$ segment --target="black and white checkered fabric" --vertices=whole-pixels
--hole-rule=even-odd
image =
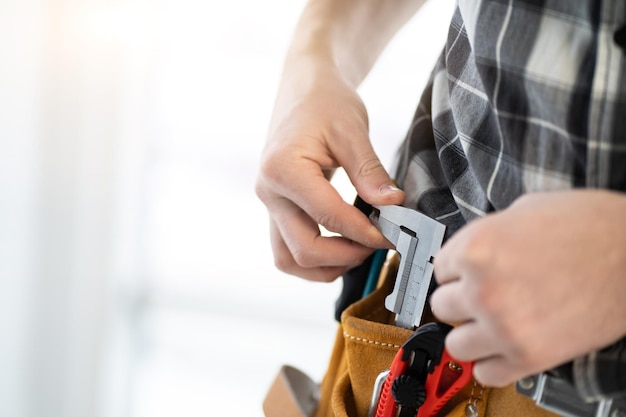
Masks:
[[[451,24],[445,48],[431,76],[397,160],[396,178],[407,194],[406,205],[418,209],[446,224],[451,234],[468,221],[492,211],[505,208],[523,193],[579,187],[607,188],[626,191],[626,51],[615,35],[626,23],[626,0],[524,0],[459,0]]]

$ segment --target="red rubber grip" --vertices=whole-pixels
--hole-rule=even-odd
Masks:
[[[435,417],[442,407],[470,381],[472,377],[473,367],[473,362],[461,362],[453,359],[445,349],[444,349],[440,363],[427,378],[425,386],[426,394],[426,400],[418,410],[417,417]]]
[[[407,367],[407,362],[403,361],[402,357],[404,353],[404,349],[400,348],[393,361],[388,374],[383,384],[383,385],[377,407],[376,417],[395,417],[396,413],[397,405],[391,393],[391,387],[394,380],[399,376],[403,374]]]

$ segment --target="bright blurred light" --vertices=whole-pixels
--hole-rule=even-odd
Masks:
[[[62,14],[60,27],[65,28],[69,35],[87,42],[136,43],[140,41],[146,41],[151,31],[152,23],[151,8],[136,1],[122,2],[117,1],[104,4],[90,4],[85,2],[79,3]]]
[[[184,413],[187,417],[234,414],[262,416],[261,401],[280,364],[291,363],[318,379],[322,378],[336,330],[332,309],[342,283],[316,284],[279,273],[273,266],[266,210],[253,194],[254,181],[286,49],[304,1],[228,2],[193,0],[22,0],[0,2],[0,179],[0,370],[0,415],[16,417],[158,417]],[[432,39],[445,37],[445,23],[452,1],[438,1],[401,32],[360,90],[370,113],[371,138],[387,167],[407,127],[421,89],[441,44]],[[347,201],[354,199],[354,190],[341,170],[333,181]]]

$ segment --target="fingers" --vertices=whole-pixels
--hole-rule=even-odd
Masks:
[[[286,199],[277,199],[272,203],[271,240],[276,266],[282,271],[305,278],[320,281],[331,281],[349,269],[362,263],[365,258],[371,253],[372,249],[361,245],[343,237],[334,236],[330,237],[321,236],[317,223],[292,202]]]
[[[366,111],[356,92],[342,84],[340,79],[333,90],[326,90],[333,77],[320,84],[320,88],[289,105],[281,104],[265,149],[260,173],[257,183],[257,195],[267,207],[271,217],[272,244],[276,265],[283,271],[310,279],[327,281],[358,265],[376,248],[387,248],[391,245],[362,212],[342,198],[330,182],[327,174],[337,167],[343,167],[362,198],[370,204],[402,204],[405,194],[395,187],[376,155],[369,140]],[[340,236],[321,237],[320,226]]]
[[[449,283],[458,280],[463,270],[461,257],[466,254],[466,248],[462,247],[462,243],[464,228],[448,240],[437,254],[433,263],[434,269],[434,275],[437,282],[440,285]]]
[[[280,270],[289,274],[313,281],[329,282],[344,274],[350,268],[347,266],[330,266],[308,267],[301,267],[293,257],[290,250],[285,243],[277,227],[275,222],[271,222],[270,231],[270,238],[276,266]]]
[[[445,284],[457,280],[462,276],[471,275],[476,278],[481,275],[485,268],[489,269],[489,265],[493,265],[494,259],[494,251],[500,244],[499,240],[495,240],[490,236],[493,229],[493,217],[487,216],[480,219],[475,220],[465,226],[447,241],[436,256],[433,264],[436,281],[440,284]]]
[[[388,247],[388,242],[363,213],[351,204],[346,203],[324,175],[325,171],[317,162],[301,157],[299,164],[293,164],[293,154],[291,158],[273,158],[263,169],[263,174],[257,182],[257,194],[265,204],[271,216],[272,245],[276,266],[282,271],[305,278],[318,281],[329,281],[339,276],[352,267],[359,265],[375,248]],[[325,237],[320,234],[319,224],[340,236]]]
[[[431,310],[436,317],[444,322],[457,324],[446,337],[446,347],[451,355],[458,360],[467,361],[478,361],[498,355],[502,348],[502,340],[494,336],[494,332],[482,318],[476,318],[477,308],[472,305],[472,299],[467,296],[467,290],[461,281],[455,281],[439,287],[430,298]]]
[[[284,209],[289,214],[290,219],[294,219],[294,209],[302,212],[296,217],[302,221],[306,221],[310,229],[313,222],[316,230],[318,223],[330,231],[337,233],[347,239],[352,240],[370,248],[378,248],[385,247],[389,244],[382,235],[371,223],[367,217],[351,204],[344,201],[337,191],[328,181],[318,163],[303,157],[298,165],[285,158],[275,159],[272,165],[265,168],[265,183],[261,189],[270,190],[269,195],[259,195],[277,222],[281,222],[286,219],[281,214]],[[297,235],[287,230],[288,235],[296,237]],[[291,206],[285,205],[285,201],[291,202]]]
[[[504,355],[512,350],[505,345],[506,341],[488,328],[488,324],[481,320],[465,319],[467,314],[461,310],[457,313],[454,309],[450,309],[444,314],[437,313],[437,309],[444,309],[440,301],[447,297],[440,292],[438,297],[433,296],[436,305],[433,310],[438,317],[447,317],[444,321],[453,322],[462,322],[448,333],[445,343],[447,350],[452,357],[460,361],[475,362],[473,373],[476,380],[482,384],[493,387],[503,387],[526,375],[521,367],[515,365],[511,357]],[[455,284],[449,284],[444,287],[447,287]],[[454,317],[453,321],[448,317]],[[439,288],[436,293],[443,288]]]
[[[364,200],[370,204],[381,205],[399,205],[403,203],[405,197],[404,192],[397,188],[378,157],[375,152],[369,140],[355,140],[338,142],[337,147],[334,151],[337,159],[342,165],[351,181],[354,185],[358,193]],[[367,138],[367,131],[362,135]]]
[[[464,361],[477,361],[496,356],[500,353],[501,343],[499,340],[495,340],[487,330],[483,327],[483,323],[475,321],[466,322],[452,329],[446,337],[446,347],[448,351],[454,358]]]
[[[475,312],[469,304],[469,300],[465,296],[462,283],[456,281],[438,287],[430,298],[430,303],[432,311],[438,319],[448,323],[462,323],[472,319],[472,313]]]
[[[355,266],[359,264],[371,253],[372,249],[358,244],[348,239],[341,237],[322,237],[317,224],[303,211],[285,198],[276,202],[283,207],[276,209],[273,220],[292,256],[300,266],[306,267],[325,266]]]
[[[480,383],[486,386],[495,387],[504,387],[513,383],[517,380],[527,376],[527,374],[518,370],[513,368],[509,360],[502,356],[496,356],[478,361],[474,364],[473,373],[474,378]]]
[[[493,272],[500,264],[498,256],[494,256],[494,249],[500,240],[490,235],[493,229],[493,217],[477,220],[466,226],[449,239],[437,255],[434,262],[434,273],[439,286],[431,296],[430,301],[433,314],[442,321],[457,324],[446,336],[446,347],[451,356],[459,360],[475,362],[474,373],[476,380],[485,385],[498,387],[507,385],[529,374],[529,369],[540,370],[544,368],[533,363],[532,342],[523,337],[519,326],[510,325],[517,322],[510,317],[519,309],[509,309],[513,302],[504,300],[515,300],[516,293],[508,289],[507,274]]]

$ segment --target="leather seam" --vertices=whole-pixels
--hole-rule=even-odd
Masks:
[[[355,341],[368,343],[385,347],[389,347],[398,348],[398,350],[401,346],[395,344],[377,341],[358,337],[350,335],[350,334],[344,331],[343,333],[344,337],[348,338]]]

